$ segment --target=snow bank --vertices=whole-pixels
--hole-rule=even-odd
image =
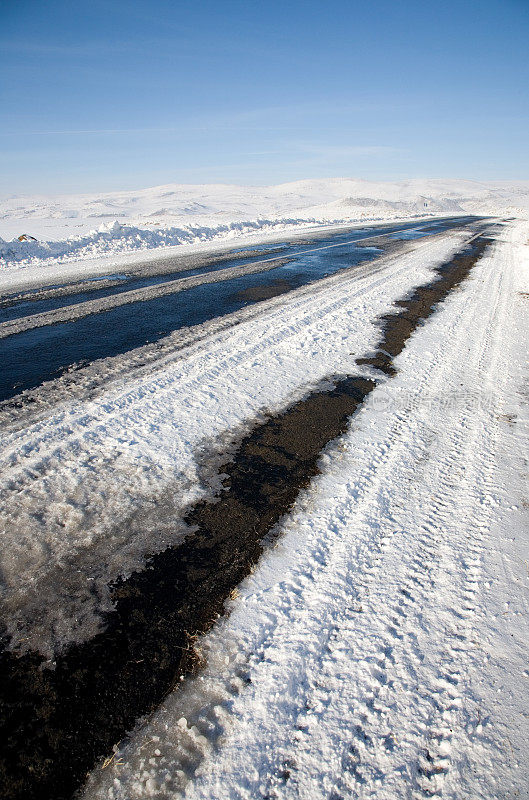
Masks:
[[[21,241],[17,239],[10,242],[0,241],[0,264],[8,265],[15,263],[30,266],[47,262],[61,262],[67,260],[83,258],[91,258],[105,255],[179,245],[200,243],[217,239],[225,239],[258,231],[268,232],[276,228],[282,230],[299,225],[318,224],[316,219],[281,219],[275,220],[259,219],[212,226],[195,226],[175,227],[152,230],[121,224],[116,220],[86,234],[57,242]]]

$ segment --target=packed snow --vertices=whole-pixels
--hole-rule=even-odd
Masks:
[[[0,200],[0,274],[35,267],[56,267],[58,263],[78,262],[81,270],[96,259],[104,259],[107,264],[123,263],[121,256],[184,246],[230,243],[241,238],[275,236],[302,228],[368,221],[402,219],[424,215],[487,214],[517,216],[529,214],[529,183],[484,183],[456,180],[415,180],[387,183],[348,179],[330,179],[290,183],[266,187],[252,187],[221,185],[169,185],[133,192],[118,192],[96,195],[70,195],[54,197],[11,197]]]

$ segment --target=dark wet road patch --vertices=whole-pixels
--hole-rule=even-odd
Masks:
[[[159,340],[179,329],[194,326],[237,311],[249,303],[262,302],[266,297],[241,296],[240,292],[257,286],[261,287],[287,280],[292,289],[308,284],[337,272],[374,260],[380,253],[374,248],[356,247],[352,245],[343,245],[343,253],[336,250],[307,255],[287,264],[282,258],[262,265],[262,270],[215,282],[205,282],[195,286],[172,292],[166,283],[154,288],[153,292],[162,292],[158,296],[140,299],[92,314],[85,314],[69,321],[58,321],[10,335],[0,341],[0,350],[3,366],[0,376],[0,401],[9,400],[27,389],[31,389],[62,375],[77,365],[118,355]]]
[[[260,285],[252,287],[249,287],[238,292],[237,297],[243,300],[254,302],[272,298],[290,291],[293,287],[291,282],[284,280],[279,280],[269,285]]]
[[[77,304],[82,302],[91,301],[139,289],[161,286],[172,281],[199,275],[204,275],[231,267],[242,267],[252,263],[258,258],[263,258],[280,252],[281,247],[242,252],[238,254],[217,255],[214,260],[188,256],[189,265],[172,272],[163,271],[159,274],[138,276],[133,273],[103,278],[86,279],[76,284],[30,290],[11,297],[0,298],[0,323],[29,315],[43,313]]]
[[[184,279],[184,272],[174,273],[174,259],[167,261],[162,275],[130,276],[130,281],[67,299],[49,298],[41,305],[33,301],[32,311],[52,305],[37,325],[30,317],[22,316],[20,333],[11,327],[7,317],[3,324],[10,326],[9,335],[0,341],[0,351],[3,369],[0,373],[0,402],[6,401],[98,359],[111,358],[159,340],[182,328],[191,327],[234,312],[250,302],[260,302],[261,299],[240,299],[238,291],[283,280],[289,281],[293,288],[308,284],[375,258],[383,251],[387,254],[397,251],[405,243],[387,239],[387,234],[397,229],[416,227],[414,223],[381,226],[366,239],[366,230],[345,231],[312,237],[308,243],[317,247],[299,254],[300,241],[292,242],[281,248],[281,255],[290,262],[276,268],[267,260],[262,262],[263,272],[251,271],[247,256],[241,261],[241,253],[232,264],[247,265],[248,274],[214,283],[206,282],[207,276],[232,263],[222,258],[212,263],[205,263],[191,272],[204,274],[204,283],[192,288],[178,287],[174,294],[167,279],[176,276],[178,281]],[[477,222],[477,218],[438,220],[437,232]],[[83,310],[69,303],[80,300],[93,302]],[[142,297],[123,297],[130,290],[139,292]],[[16,308],[3,310],[9,316],[17,313]],[[24,319],[32,323],[26,330]],[[179,257],[179,265],[184,266],[183,257]]]

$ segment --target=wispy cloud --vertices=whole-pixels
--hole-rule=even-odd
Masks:
[[[297,144],[297,147],[300,151],[321,159],[330,160],[352,158],[367,156],[374,156],[394,154],[405,152],[403,149],[387,145],[337,145],[315,144],[302,142]]]

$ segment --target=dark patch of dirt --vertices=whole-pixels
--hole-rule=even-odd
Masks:
[[[146,569],[113,586],[114,611],[106,616],[106,629],[88,642],[70,646],[50,667],[38,653],[21,655],[5,650],[0,659],[0,792],[5,800],[67,800],[82,786],[88,771],[120,741],[140,717],[152,711],[177,684],[181,675],[194,671],[199,665],[193,646],[196,636],[208,630],[224,609],[224,602],[243,578],[251,572],[262,554],[264,537],[292,506],[298,494],[318,472],[318,458],[325,445],[347,429],[350,418],[377,384],[374,380],[352,376],[335,381],[334,388],[316,392],[278,416],[269,418],[243,439],[233,460],[219,468],[226,477],[217,500],[198,504],[186,517],[186,522],[198,528],[181,546],[153,556]],[[402,351],[411,333],[466,276],[487,245],[486,239],[478,239],[471,247],[438,269],[438,277],[398,303],[401,310],[384,317],[381,344],[374,357],[357,361],[393,374],[392,358]]]

